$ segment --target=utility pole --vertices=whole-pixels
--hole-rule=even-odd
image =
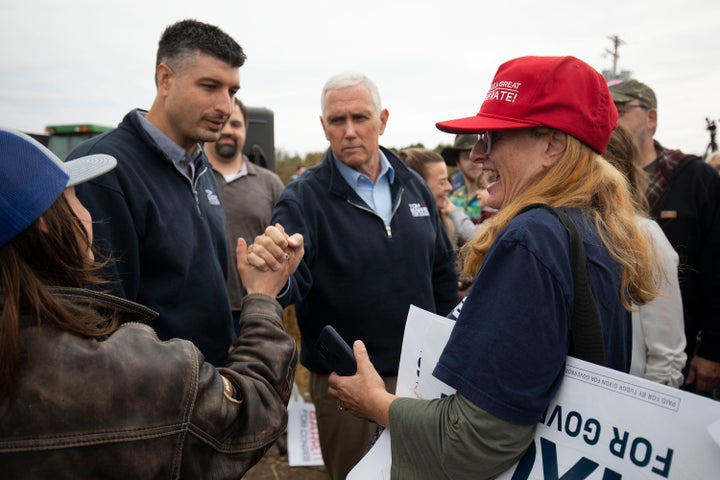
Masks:
[[[619,57],[619,46],[625,44],[625,42],[621,40],[618,35],[607,36],[613,43],[613,50],[605,49],[606,53],[612,56],[613,60],[613,64],[612,73],[613,77],[617,77],[617,65]]]
[[[612,57],[612,70],[603,70],[602,73],[607,81],[611,81],[620,78],[629,78],[632,72],[625,70],[618,73],[618,61],[620,57],[618,48],[626,43],[617,35],[607,36],[612,41],[613,45],[612,49],[605,49],[604,57],[608,55]]]

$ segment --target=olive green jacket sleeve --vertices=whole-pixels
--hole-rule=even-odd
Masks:
[[[462,395],[456,394],[443,399],[425,400],[398,398],[391,403],[389,420],[391,435],[392,465],[391,480],[455,479],[470,478],[474,480],[491,479],[506,471],[519,460],[533,439],[536,426],[516,425],[503,421],[474,405]]]

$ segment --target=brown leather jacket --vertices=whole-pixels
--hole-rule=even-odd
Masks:
[[[190,342],[182,340],[160,341],[151,327],[142,324],[156,314],[143,306],[119,298],[79,289],[58,289],[56,294],[75,304],[81,304],[89,298],[99,299],[106,308],[120,313],[125,322],[111,335],[104,339],[85,338],[50,325],[27,324],[21,327],[21,360],[17,395],[13,402],[0,398],[0,477],[4,479],[58,478],[87,479],[193,478],[238,479],[259,460],[286,428],[288,402],[294,380],[297,352],[295,341],[283,330],[283,310],[273,298],[257,294],[249,295],[243,300],[239,336],[230,349],[226,367],[214,369]]]

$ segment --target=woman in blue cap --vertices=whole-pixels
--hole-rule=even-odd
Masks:
[[[62,163],[54,154],[25,134],[0,128],[0,470],[2,478],[239,478],[254,464],[286,429],[287,409],[298,354],[294,340],[283,329],[283,311],[274,299],[303,256],[302,238],[288,237],[286,247],[287,261],[280,270],[263,272],[248,265],[245,241],[238,241],[238,267],[248,294],[244,300],[238,339],[229,348],[229,360],[224,368],[214,368],[190,341],[176,340],[161,342],[151,327],[155,312],[141,305],[85,288],[90,285],[103,286],[92,248],[92,218],[74,194],[74,186],[113,169],[116,159],[107,155],[92,155]]]

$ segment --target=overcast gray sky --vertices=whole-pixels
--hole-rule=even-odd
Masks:
[[[420,142],[429,148],[452,141],[452,136],[435,130],[435,122],[476,113],[500,62],[524,55],[575,55],[600,70],[612,68],[612,58],[604,52],[612,46],[608,36],[619,35],[625,43],[621,46],[618,70],[628,70],[655,90],[659,103],[659,127],[656,137],[666,146],[702,155],[710,139],[705,118],[720,119],[720,2],[716,0],[653,1],[613,0],[598,1],[544,0],[490,1],[368,0],[352,2],[337,0],[141,0],[0,0],[0,125],[41,133],[48,124],[87,122],[115,126],[132,107],[149,108],[155,93],[153,78],[157,41],[165,26],[188,17],[217,25],[240,42],[249,58],[241,71],[240,97],[247,105],[270,108],[275,114],[275,147],[291,154],[321,151],[328,147],[319,122],[319,93],[327,77],[345,70],[366,73],[378,84],[383,103],[391,115],[381,144],[394,148]]]

